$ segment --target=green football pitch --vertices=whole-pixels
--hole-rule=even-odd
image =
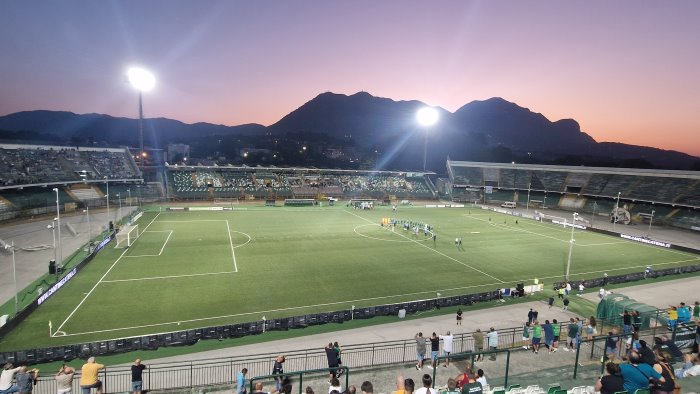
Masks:
[[[520,218],[516,225],[515,217],[474,208],[439,208],[405,207],[394,213],[391,208],[379,207],[373,210],[360,210],[344,207],[251,207],[225,211],[146,212],[138,222],[140,235],[127,250],[110,243],[72,280],[43,304],[0,343],[2,350],[50,346],[136,336],[276,318],[419,300],[489,291],[539,279],[546,286],[565,277],[571,229]],[[587,231],[576,231],[571,266],[572,280],[641,271],[648,265],[665,268],[699,263],[700,256],[636,243]],[[383,217],[430,224],[434,229],[436,240],[429,236],[380,225]],[[463,239],[461,247],[454,244],[457,236]]]

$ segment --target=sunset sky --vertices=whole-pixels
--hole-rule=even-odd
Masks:
[[[127,66],[142,65],[157,75],[156,89],[144,95],[144,116],[173,118],[187,123],[204,122],[231,125],[247,123],[271,124],[324,91],[351,94],[361,91],[396,100],[418,100],[453,111],[470,101],[499,96],[554,120],[573,117],[596,141],[614,141],[700,154],[700,1],[557,1],[379,0],[211,1],[158,0],[140,1],[6,0],[0,2],[0,116],[19,111],[43,109],[137,117],[137,95],[125,79]]]

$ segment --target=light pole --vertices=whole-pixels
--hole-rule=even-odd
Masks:
[[[526,212],[529,211],[530,195],[531,187],[531,183],[529,183],[528,186],[527,202],[526,207]]]
[[[618,192],[615,209],[613,216],[613,230],[614,232],[616,228],[616,224],[618,220],[618,216],[619,202],[621,194],[621,192]]]
[[[578,219],[578,215],[577,213],[573,213],[573,218],[571,226],[571,234],[570,245],[568,255],[566,273],[565,278],[568,283],[569,277],[570,268],[572,253],[572,251],[574,243],[574,232],[576,220]]]
[[[106,196],[107,212],[107,216],[108,224],[110,220],[110,216],[109,197],[109,181],[107,176],[103,176],[106,181]]]
[[[47,225],[47,228],[52,230],[53,245],[54,257],[54,263],[57,259],[56,239],[55,228],[56,230],[56,218],[54,218],[52,222],[52,224]]]
[[[4,244],[6,245],[4,246],[6,250],[11,249],[12,253],[12,263],[13,273],[14,291],[15,313],[15,317],[18,313],[18,298],[17,294],[18,292],[17,287],[16,272],[15,251],[14,240],[12,240],[11,245]]]
[[[140,169],[143,175],[144,161],[143,123],[143,116],[142,93],[152,90],[155,84],[155,77],[150,71],[137,67],[131,67],[127,72],[128,78],[131,85],[139,92],[139,138],[140,142],[139,161]]]
[[[86,213],[89,230],[89,234],[88,243],[91,242],[92,238],[91,233],[91,225],[89,213],[89,207],[86,203],[86,209],[83,211]]]
[[[595,218],[597,203],[598,202],[594,201],[593,210],[593,214],[591,218],[591,222],[590,226],[593,227],[594,220]]]
[[[432,107],[425,107],[418,110],[416,114],[417,119],[419,124],[425,128],[424,141],[423,169],[424,173],[426,171],[427,155],[428,129],[427,129],[437,123],[439,115],[437,110]]]
[[[119,203],[118,220],[121,220],[122,216],[122,205],[121,200],[120,193],[117,193],[116,195],[118,198]]]
[[[59,189],[57,188],[53,188],[53,190],[56,194],[56,212],[57,216],[56,217],[58,229],[58,238],[59,260],[57,260],[57,264],[62,265],[62,253],[61,230],[60,216],[59,201]]]
[[[654,213],[655,215],[655,210],[652,210],[649,223],[648,233],[648,237],[652,236],[651,235],[651,229]]]

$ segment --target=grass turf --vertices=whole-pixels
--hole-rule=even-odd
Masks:
[[[434,298],[438,292],[443,296],[472,293],[510,287],[522,281],[530,284],[535,277],[546,283],[562,279],[566,268],[571,230],[559,226],[521,219],[477,209],[404,208],[395,213],[387,208],[364,211],[344,207],[322,208],[260,208],[231,211],[196,211],[177,213],[147,213],[139,222],[141,235],[130,249],[115,249],[111,243],[76,277],[0,342],[2,351],[93,341],[260,320],[351,308]],[[570,276],[576,279],[643,270],[646,264],[661,268],[698,263],[700,256],[644,245],[585,231],[577,231]],[[420,234],[416,236],[397,227],[394,231],[378,225],[384,216],[432,224],[438,240]],[[455,245],[455,236],[463,239],[462,248]],[[54,324],[49,336],[48,320]]]

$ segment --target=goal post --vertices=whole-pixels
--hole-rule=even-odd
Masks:
[[[115,248],[123,248],[130,247],[133,243],[139,236],[139,229],[138,224],[134,225],[122,227],[116,235],[116,243]]]

